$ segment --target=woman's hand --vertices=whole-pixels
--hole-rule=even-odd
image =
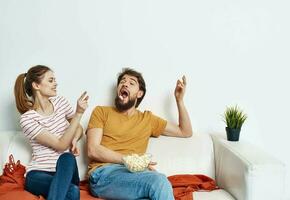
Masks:
[[[77,146],[77,140],[75,137],[72,142],[71,149],[70,147],[70,152],[76,157],[80,155],[80,152],[78,147]]]
[[[88,107],[88,103],[89,95],[88,97],[87,92],[84,92],[79,98],[77,102],[77,104],[76,113],[83,114],[87,108]]]

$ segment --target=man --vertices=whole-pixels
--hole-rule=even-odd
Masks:
[[[168,136],[183,137],[190,137],[192,134],[191,122],[183,101],[186,87],[186,80],[183,75],[182,81],[178,79],[175,90],[175,95],[179,116],[179,124],[178,126],[154,115],[150,111],[140,112],[137,108],[146,94],[146,87],[145,82],[141,74],[133,69],[126,68],[119,75],[117,83],[117,94],[115,100],[115,107],[105,107],[97,106],[92,113],[89,123],[87,133],[88,156],[90,160],[89,169],[89,182],[91,193],[95,196],[106,199],[139,199],[174,200],[172,189],[170,184],[165,176],[153,170],[147,170],[136,173],[129,172],[123,164],[123,157],[132,154],[145,154],[150,136],[157,137],[161,134]],[[151,169],[154,162],[147,167]]]

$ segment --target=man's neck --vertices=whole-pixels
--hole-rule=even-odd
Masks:
[[[130,117],[131,116],[132,116],[136,113],[136,109],[134,105],[133,107],[127,110],[120,112],[123,114]]]

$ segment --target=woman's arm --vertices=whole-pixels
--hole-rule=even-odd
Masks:
[[[79,124],[81,119],[84,112],[88,106],[88,102],[87,104],[88,98],[86,92],[81,95],[77,102],[77,106],[76,113],[72,119],[71,120],[69,127],[65,130],[64,134],[60,137],[59,138],[53,135],[48,131],[44,130],[39,134],[35,137],[35,140],[42,145],[50,147],[58,151],[64,151],[70,147],[74,138],[78,135],[78,139],[81,137],[82,133],[82,129]]]

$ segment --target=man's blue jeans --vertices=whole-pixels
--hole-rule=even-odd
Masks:
[[[172,187],[165,175],[161,174],[157,172],[148,170],[143,172],[133,173],[129,172],[124,165],[116,164],[112,164],[110,165],[106,165],[98,168],[93,171],[90,176],[89,179],[90,190],[93,196],[94,196],[106,199],[116,199],[131,200],[141,199],[162,200],[174,200],[173,192]]]
[[[80,200],[79,182],[79,178],[77,165],[75,157],[70,153],[63,153],[59,158],[56,165],[56,172],[49,172],[34,170],[28,172],[26,176],[25,189],[33,194],[37,195],[41,195],[48,200]]]

